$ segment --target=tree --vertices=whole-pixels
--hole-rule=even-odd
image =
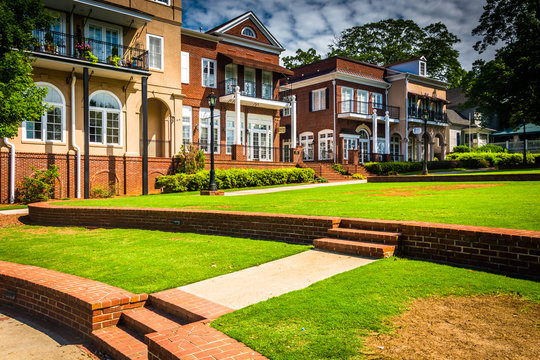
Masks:
[[[311,48],[304,52],[302,49],[297,49],[295,56],[289,56],[283,57],[283,62],[285,67],[289,69],[293,69],[298,67],[316,62],[322,59],[321,55],[317,54],[316,50],[313,48]]]
[[[538,34],[540,34],[540,2],[536,0],[488,0],[478,26],[473,30],[472,34],[484,37],[473,46],[480,53],[500,42],[504,45],[497,51],[494,60],[486,62],[482,61],[476,62],[465,90],[469,99],[469,104],[478,105],[485,113],[497,113],[504,125],[515,125],[530,122],[540,124],[540,87],[540,46],[538,46]]]
[[[428,75],[441,80],[450,81],[453,85],[459,83],[463,72],[458,60],[459,53],[453,46],[461,40],[457,36],[450,32],[445,25],[439,22],[422,28],[411,20],[397,19],[389,19],[350,28],[343,31],[340,36],[336,38],[330,48],[329,56],[339,55],[379,65],[383,65],[401,61],[414,57],[424,55],[428,61]]]
[[[28,51],[36,42],[31,33],[35,29],[47,30],[54,21],[53,16],[45,10],[39,0],[11,0],[9,1],[0,1],[0,131],[0,137],[14,137],[22,120],[37,120],[47,108],[42,102],[43,98],[46,94],[45,90],[38,88],[32,80],[32,71],[30,55]]]

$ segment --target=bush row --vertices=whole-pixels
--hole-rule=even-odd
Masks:
[[[313,169],[307,168],[287,168],[285,169],[257,170],[258,169],[239,169],[217,170],[215,173],[217,189],[224,189],[253,187],[294,183],[301,183],[314,181],[315,173]],[[169,193],[191,191],[198,191],[208,189],[210,176],[208,171],[204,170],[196,173],[187,175],[183,173],[172,175],[161,176],[156,179],[155,188],[160,189],[165,193]]]
[[[492,144],[487,144],[479,147],[475,148],[474,148],[464,145],[455,146],[453,149],[453,153],[465,153],[472,152],[483,153],[487,152],[494,153],[500,153],[505,152],[507,151],[500,146]]]
[[[393,175],[403,173],[418,171],[422,170],[422,162],[371,162],[364,164],[364,167],[371,173],[378,175]],[[451,169],[455,168],[462,167],[460,161],[445,160],[441,161],[432,161],[428,162],[428,169],[434,170],[435,169]]]
[[[520,165],[523,163],[523,154],[519,153],[493,153],[491,152],[479,153],[473,152],[475,153],[452,153],[447,156],[448,159],[460,161],[464,167],[469,168],[491,167],[495,166],[502,167],[508,167]],[[527,154],[527,163],[530,164],[538,163],[540,158],[540,154]]]

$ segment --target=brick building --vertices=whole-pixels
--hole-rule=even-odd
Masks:
[[[246,166],[245,161],[250,161],[249,167],[265,166],[259,162],[279,162],[285,160],[279,151],[280,137],[279,131],[280,111],[289,105],[278,99],[278,83],[280,78],[293,74],[292,71],[279,66],[279,56],[284,49],[260,21],[252,12],[248,12],[203,33],[186,29],[182,29],[183,135],[184,144],[193,144],[208,153],[210,138],[210,113],[207,97],[212,91],[218,98],[214,114],[216,160],[229,161],[229,166],[234,166],[230,161],[237,161],[236,165]],[[217,165],[223,167],[224,163]]]
[[[304,161],[315,161],[349,163],[363,163],[371,161],[421,160],[422,132],[413,134],[413,128],[420,126],[427,115],[428,142],[430,159],[437,155],[444,159],[446,151],[447,128],[445,91],[447,83],[426,77],[426,62],[424,58],[417,58],[383,67],[337,56],[294,69],[294,75],[281,82],[280,93],[282,98],[292,102],[290,109],[284,109],[282,124],[287,130],[282,137],[282,147],[302,145]]]

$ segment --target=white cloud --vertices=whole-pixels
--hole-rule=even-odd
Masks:
[[[440,21],[444,23],[452,33],[456,35],[463,41],[455,46],[460,52],[460,60],[465,69],[470,69],[473,61],[479,58],[490,59],[495,51],[489,51],[480,55],[471,48],[478,39],[471,36],[472,29],[477,25],[485,0],[426,0],[419,2],[407,0],[388,0],[384,1],[364,0],[255,0],[202,3],[196,0],[183,2],[184,10],[184,25],[189,28],[197,29],[201,26],[206,30],[220,24],[249,10],[253,11],[287,50],[283,55],[291,55],[299,48],[306,50],[312,47],[323,55],[327,53],[329,45],[335,36],[345,29],[354,26],[389,18],[399,18],[412,19],[421,26]]]

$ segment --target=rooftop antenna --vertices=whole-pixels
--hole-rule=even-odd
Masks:
[[[202,33],[203,28],[201,27],[199,27],[199,31]]]

